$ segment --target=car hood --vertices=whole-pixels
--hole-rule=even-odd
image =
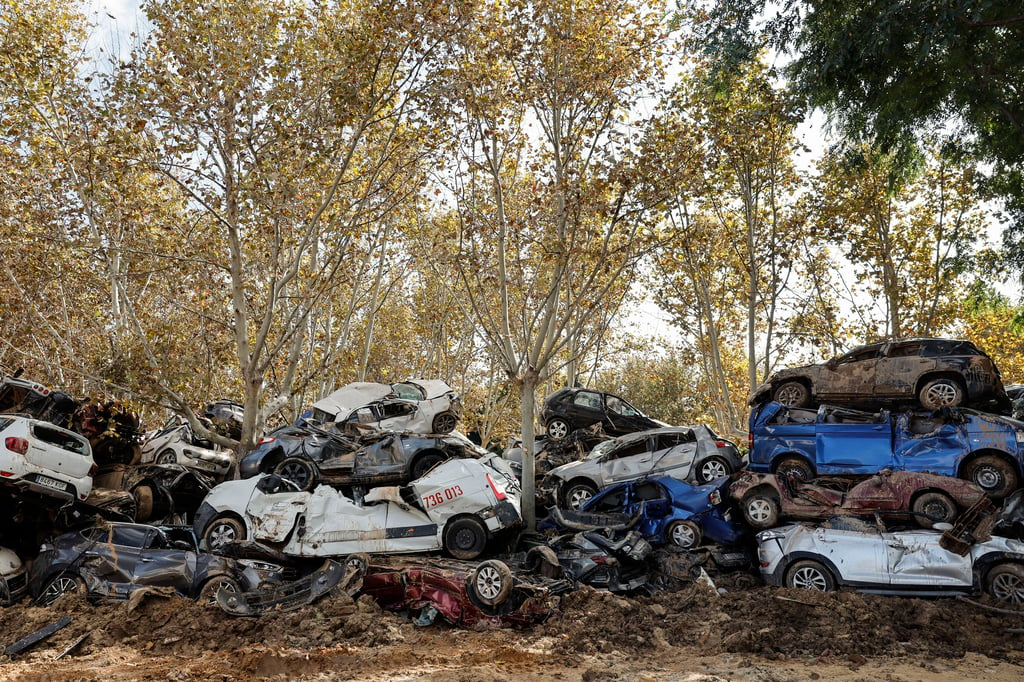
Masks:
[[[589,473],[595,471],[601,464],[595,460],[579,460],[562,465],[551,470],[547,475],[560,479],[567,480],[576,475],[582,473]]]

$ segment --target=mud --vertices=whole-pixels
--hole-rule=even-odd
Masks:
[[[765,680],[840,679],[937,680],[945,678],[1007,680],[1024,678],[1024,652],[1020,645],[1024,614],[1003,614],[957,599],[914,599],[841,592],[832,594],[765,588],[748,576],[734,576],[718,583],[724,594],[700,584],[647,597],[625,598],[587,588],[562,597],[560,615],[530,629],[471,632],[437,624],[420,629],[399,615],[384,612],[367,597],[332,596],[300,611],[246,619],[230,618],[217,609],[172,596],[152,593],[135,604],[90,606],[80,597],[66,597],[49,609],[22,604],[0,611],[0,629],[5,646],[67,614],[73,616],[72,624],[19,656],[0,658],[0,678],[22,680],[237,680],[264,679],[441,680],[474,682],[492,680]],[[84,641],[60,660],[53,659],[85,633]]]

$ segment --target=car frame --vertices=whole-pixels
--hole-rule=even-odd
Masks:
[[[994,498],[1003,498],[1019,486],[1024,462],[1024,422],[966,408],[946,408],[939,411],[869,412],[827,405],[811,410],[785,405],[772,401],[756,407],[750,413],[748,467],[751,471],[780,474],[792,472],[805,479],[826,475],[870,475],[885,469],[927,472],[970,480]]]
[[[771,400],[800,407],[808,407],[819,402],[862,404],[918,403],[927,410],[966,405],[983,405],[993,401],[1008,414],[1011,406],[1003,388],[999,371],[992,359],[973,343],[965,340],[920,337],[895,341],[886,340],[856,347],[824,363],[785,369],[777,372],[755,390],[750,402],[756,404]]]
[[[147,434],[141,446],[140,462],[144,464],[177,464],[194,468],[219,477],[226,475],[234,462],[233,452],[222,448],[208,439],[202,438],[196,434],[187,420],[179,415],[172,415],[161,428]],[[211,422],[208,427],[214,428]]]
[[[390,431],[409,431],[417,433],[449,433],[455,429],[461,413],[461,399],[443,380],[411,379],[392,384],[368,382],[355,382],[347,385],[314,403],[310,420],[322,424],[336,422],[356,429]]]
[[[554,439],[561,439],[578,429],[591,427],[594,423],[600,423],[605,433],[612,435],[621,435],[668,426],[669,425],[648,416],[617,395],[584,388],[563,388],[544,398],[539,416],[548,436]]]
[[[878,524],[840,517],[818,526],[796,523],[757,533],[759,567],[764,581],[768,585],[831,591],[844,586],[868,593],[883,593],[907,596],[943,596],[986,593],[999,601],[1015,607],[1024,606],[1024,542],[998,537],[972,545],[963,556],[947,550],[940,544],[943,534],[938,530],[889,530]]]
[[[269,545],[287,556],[312,557],[346,556],[355,553],[406,553],[446,551],[456,559],[473,559],[479,556],[493,537],[521,527],[520,486],[509,468],[496,454],[478,459],[453,459],[442,462],[422,477],[405,486],[377,487],[368,491],[360,503],[331,486],[321,485],[311,492],[297,490],[293,483],[275,474],[223,483],[212,489],[195,516],[194,529],[207,547],[215,550],[228,542],[251,539]]]
[[[544,478],[539,488],[542,498],[572,510],[577,509],[600,490],[617,483],[650,476],[665,475],[689,482],[703,484],[736,471],[743,466],[743,461],[735,444],[718,436],[707,425],[699,424],[693,426],[665,427],[632,433],[599,443],[583,459],[554,468]]]
[[[92,477],[99,470],[93,458],[90,443],[84,436],[46,421],[14,414],[0,414],[0,482],[55,498],[85,501],[92,490]]]

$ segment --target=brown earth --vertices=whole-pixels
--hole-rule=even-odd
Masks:
[[[174,596],[149,595],[137,604],[90,606],[80,597],[65,597],[49,609],[22,604],[0,611],[0,628],[5,646],[67,614],[73,616],[72,624],[20,655],[0,659],[0,678],[7,680],[73,681],[305,679],[484,681],[725,680],[1016,680],[1024,678],[1024,651],[1020,645],[1024,614],[1001,613],[958,599],[925,600],[841,592],[831,594],[757,587],[746,577],[719,580],[724,595],[698,584],[648,597],[624,598],[586,588],[562,597],[560,615],[530,629],[472,632],[437,624],[419,628],[396,614],[385,613],[368,597],[333,596],[297,612],[241,620]],[[84,641],[58,661],[54,658],[85,633]]]

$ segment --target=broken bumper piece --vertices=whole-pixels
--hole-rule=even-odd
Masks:
[[[244,617],[258,616],[270,612],[284,612],[296,610],[315,601],[342,584],[356,580],[360,577],[357,572],[348,570],[344,564],[329,559],[318,570],[307,576],[293,582],[276,585],[250,592],[237,593],[218,590],[216,597],[218,606],[229,615]]]

